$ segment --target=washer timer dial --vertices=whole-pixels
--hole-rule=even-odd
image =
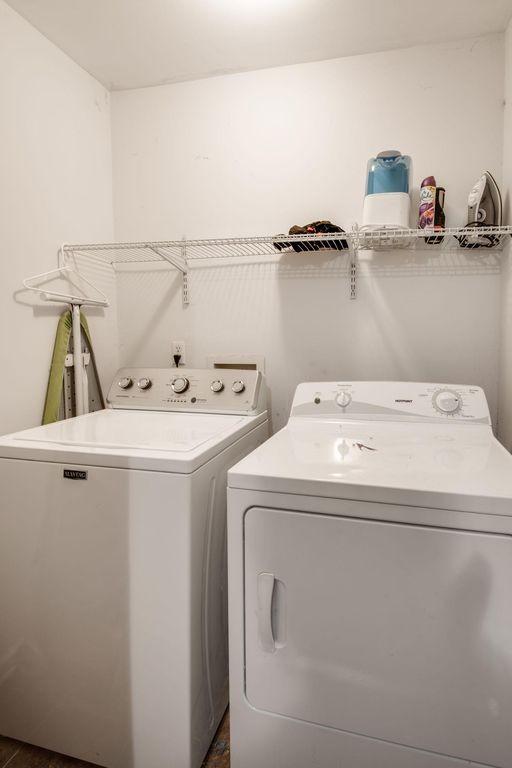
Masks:
[[[176,394],[181,394],[185,392],[189,387],[189,380],[185,377],[177,377],[172,381],[171,386],[173,390]]]
[[[434,393],[432,401],[434,407],[439,413],[443,414],[452,415],[457,413],[461,410],[462,402],[460,395],[455,390],[442,389]]]

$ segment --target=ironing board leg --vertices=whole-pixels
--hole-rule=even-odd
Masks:
[[[85,414],[83,381],[84,371],[81,339],[80,306],[73,304],[72,308],[73,350],[74,375],[76,416]]]

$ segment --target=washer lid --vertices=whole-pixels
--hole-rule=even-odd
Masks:
[[[339,421],[317,421],[296,417],[282,430],[240,462],[229,473],[229,487],[284,493],[430,507],[463,511],[512,515],[512,457],[494,437],[491,428],[485,425],[423,424],[403,422]]]
[[[232,441],[234,436],[247,431],[266,418],[266,414],[256,417],[231,415],[117,410],[109,409],[17,433],[0,439],[0,456],[7,457],[92,464],[105,466],[156,469],[186,473],[191,472],[224,447],[225,443]]]
[[[55,443],[65,446],[130,450],[186,452],[196,449],[205,442],[219,435],[242,421],[242,416],[214,415],[146,411],[126,411],[104,410],[83,417],[66,420],[24,431],[14,436],[15,440]]]

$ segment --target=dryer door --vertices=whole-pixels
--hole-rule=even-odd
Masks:
[[[257,508],[250,509],[245,517],[245,629],[246,695],[250,704],[261,710],[430,751],[508,768],[512,765],[512,541],[510,536],[478,533]]]

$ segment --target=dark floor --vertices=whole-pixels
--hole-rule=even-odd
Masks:
[[[230,734],[229,709],[223,719],[215,736],[209,752],[203,764],[203,768],[229,768],[230,764]]]
[[[50,768],[93,768],[90,763],[70,758],[9,739],[0,736],[0,768]],[[229,729],[229,713],[226,713],[215,737],[209,752],[203,764],[203,768],[229,768],[230,762]]]

